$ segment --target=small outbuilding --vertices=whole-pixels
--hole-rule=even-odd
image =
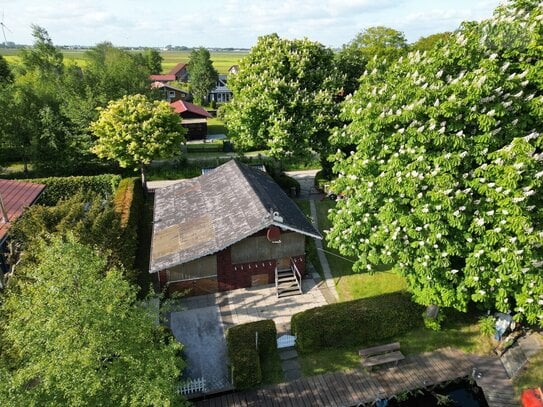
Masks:
[[[298,207],[268,174],[235,160],[232,160],[196,178],[183,180],[155,191],[153,232],[150,261],[150,270],[159,288],[168,292],[190,289],[190,294],[203,294],[273,283],[281,279],[290,282],[284,292],[296,294],[306,269],[305,245],[306,237],[323,238]]]
[[[170,104],[174,108],[175,112],[179,114],[182,119],[182,126],[187,129],[186,140],[204,139],[207,135],[207,119],[213,116],[203,108],[183,100],[178,100]]]

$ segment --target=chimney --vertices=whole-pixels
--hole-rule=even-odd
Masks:
[[[7,223],[9,222],[7,211],[4,205],[1,194],[0,195],[0,219]]]

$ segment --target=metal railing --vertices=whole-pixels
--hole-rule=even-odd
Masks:
[[[298,284],[298,288],[301,294],[303,294],[302,289],[302,277],[300,272],[293,259],[291,258],[290,257],[290,262],[292,270],[294,270],[295,276],[296,279]]]

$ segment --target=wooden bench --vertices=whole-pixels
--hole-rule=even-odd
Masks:
[[[359,356],[363,357],[362,366],[371,368],[371,367],[393,362],[397,363],[399,361],[405,359],[404,355],[400,351],[400,345],[398,341],[394,343],[389,344],[363,349],[359,350]]]

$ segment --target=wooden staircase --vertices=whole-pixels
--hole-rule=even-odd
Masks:
[[[275,272],[275,281],[276,287],[277,297],[280,298],[298,295],[302,295],[301,280],[301,275],[297,268],[292,261],[290,267],[280,269],[276,267]]]

